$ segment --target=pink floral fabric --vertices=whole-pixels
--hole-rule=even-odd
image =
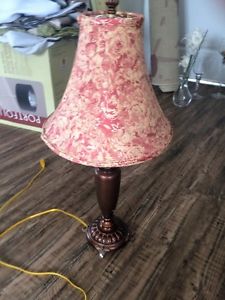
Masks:
[[[42,139],[55,153],[73,162],[96,167],[113,167],[126,166],[150,160],[161,153],[171,140],[171,128],[158,103],[146,72],[144,61],[141,27],[144,18],[138,14],[128,14],[127,18],[101,16],[90,13],[80,17],[80,32],[75,61],[67,87],[62,100],[55,112],[47,120],[43,127]]]

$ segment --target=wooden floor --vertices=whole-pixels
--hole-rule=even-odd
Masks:
[[[207,99],[196,101],[184,109],[175,108],[171,102],[171,94],[159,95],[161,105],[174,128],[174,138],[168,150],[154,161],[123,169],[121,190],[117,213],[129,226],[133,234],[130,242],[121,250],[100,259],[97,252],[86,242],[85,235],[78,224],[65,216],[59,215],[46,216],[32,221],[9,234],[0,241],[0,259],[34,271],[57,271],[66,275],[77,284],[84,288],[88,295],[88,299],[99,300],[225,300],[225,120],[225,100],[212,100],[207,89]],[[38,159],[45,158],[47,162],[47,169],[27,193],[22,196],[5,212],[0,217],[0,231],[24,217],[37,212],[56,207],[76,214],[88,222],[99,215],[91,168],[71,163],[53,154],[41,141],[38,133],[0,125],[0,202],[4,203],[7,199],[21,189],[38,169]],[[82,295],[63,281],[54,277],[36,278],[0,267],[0,300],[44,300],[54,299],[61,300],[83,299]]]

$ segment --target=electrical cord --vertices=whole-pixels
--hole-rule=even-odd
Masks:
[[[1,238],[14,229],[22,224],[26,223],[26,222],[39,217],[53,213],[60,213],[72,218],[78,222],[86,229],[88,225],[80,218],[75,215],[72,214],[63,210],[55,208],[47,210],[29,216],[19,221],[5,229],[1,234],[0,232],[0,238]],[[70,286],[79,291],[83,294],[84,298],[84,300],[87,300],[87,295],[85,291],[80,287],[73,283],[69,278],[62,274],[55,272],[36,272],[24,269],[18,266],[7,263],[1,260],[0,261],[0,265],[7,268],[21,272],[28,275],[35,276],[55,276],[66,281]],[[29,189],[33,183],[41,174],[45,169],[46,168],[45,159],[44,161],[43,159],[39,161],[40,165],[40,169],[38,173],[33,177],[25,187],[13,196],[3,204],[0,208],[0,214],[7,207],[15,201],[15,200]]]
[[[39,161],[40,167],[40,169],[38,173],[31,179],[27,185],[13,196],[8,200],[1,206],[0,207],[0,212],[1,214],[3,210],[13,202],[20,196],[30,188],[33,183],[45,169],[46,166],[45,162],[46,161],[42,159]]]

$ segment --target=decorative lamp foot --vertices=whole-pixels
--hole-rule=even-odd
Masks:
[[[103,252],[108,252],[116,250],[120,248],[126,244],[129,239],[129,233],[126,225],[119,219],[114,217],[112,221],[112,219],[104,219],[104,217],[100,217],[95,220],[88,226],[87,233],[87,238],[90,243],[98,250],[101,257],[105,256],[100,254]]]
[[[86,234],[88,240],[99,252],[102,258],[106,252],[117,250],[122,247],[128,241],[129,237],[129,233],[126,225],[118,218],[113,215],[113,212],[116,208],[119,193],[121,176],[121,172],[120,168],[95,168],[95,178],[96,188],[98,203],[102,213],[102,215],[95,220],[88,226]],[[105,253],[102,255],[103,251]]]

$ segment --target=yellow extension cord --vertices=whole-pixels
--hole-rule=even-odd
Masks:
[[[87,296],[85,291],[80,287],[75,284],[67,277],[66,276],[56,272],[35,272],[27,270],[22,268],[5,262],[1,260],[0,261],[0,265],[5,267],[11,269],[33,276],[48,276],[50,275],[55,276],[64,280],[72,287],[76,289],[82,293],[84,297],[84,300],[87,300]],[[51,209],[34,214],[23,219],[17,222],[6,229],[1,233],[0,234],[0,238],[1,238],[14,229],[20,225],[30,220],[52,213],[61,213],[77,221],[81,224],[86,228],[87,224],[82,220],[78,217],[72,214],[67,212],[60,209],[54,208],[55,209]],[[34,176],[26,186],[7,201],[0,207],[0,213],[20,196],[29,189],[38,176],[45,170],[45,160],[40,160],[40,169],[38,173]]]

